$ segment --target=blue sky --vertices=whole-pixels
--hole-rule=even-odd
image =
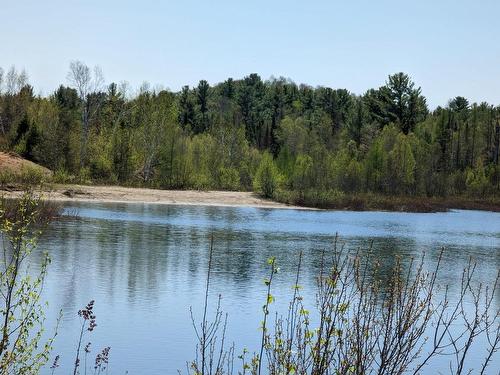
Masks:
[[[60,83],[65,83],[70,61],[76,59],[102,68],[107,82],[127,80],[135,88],[145,81],[177,90],[184,84],[195,85],[201,78],[215,84],[229,77],[240,78],[255,71],[264,78],[285,76],[299,83],[345,88],[357,94],[383,84],[388,74],[406,71],[422,89],[431,106],[445,104],[452,96],[463,95],[474,101],[484,101],[500,105],[500,0],[417,0],[271,1],[250,0],[244,1],[198,1],[192,0],[162,1],[90,0],[84,1],[56,0],[50,1],[0,0],[0,66],[5,69],[12,65],[26,69],[37,92],[48,94]]]

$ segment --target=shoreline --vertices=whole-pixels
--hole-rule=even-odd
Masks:
[[[56,185],[46,186],[39,191],[49,200],[59,202],[79,202],[157,204],[168,205],[192,205],[234,207],[247,207],[281,209],[312,210],[318,210],[318,208],[300,206],[276,202],[262,198],[252,192],[224,191],[169,190],[112,186],[74,185]],[[12,186],[7,189],[0,189],[0,196],[8,198],[17,198],[23,193],[21,188]]]
[[[500,197],[496,197],[492,196],[488,197],[478,198],[463,196],[435,197],[385,195],[370,193],[358,193],[354,194],[342,194],[338,196],[326,197],[318,197],[314,195],[296,196],[291,195],[282,197],[278,197],[278,201],[293,204],[329,210],[370,211],[402,212],[427,213],[446,212],[452,210],[474,210],[496,212],[500,212]]]
[[[438,198],[385,196],[370,194],[347,195],[339,199],[321,203],[288,201],[282,202],[265,199],[252,192],[211,190],[207,191],[187,190],[164,190],[148,188],[139,188],[103,185],[49,184],[38,191],[51,201],[62,202],[123,203],[200,206],[239,207],[249,207],[269,209],[322,210],[351,211],[373,211],[427,213],[444,212],[455,209],[474,210],[500,212],[500,199],[478,199],[463,197],[454,197]],[[0,197],[11,198],[18,198],[23,193],[22,185],[12,184],[0,188]]]

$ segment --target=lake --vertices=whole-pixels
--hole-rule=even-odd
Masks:
[[[196,339],[189,313],[190,306],[199,322],[202,313],[210,236],[214,236],[213,270],[210,297],[213,307],[219,293],[222,297],[222,309],[229,314],[227,341],[237,341],[237,355],[244,345],[252,352],[261,340],[259,329],[266,292],[263,280],[269,272],[266,261],[271,255],[276,257],[280,270],[273,285],[276,302],[273,307],[284,312],[291,295],[299,251],[304,253],[301,283],[306,302],[313,309],[315,282],[322,252],[331,250],[337,233],[347,249],[367,249],[373,241],[373,251],[382,264],[391,265],[397,255],[405,262],[426,252],[426,264],[432,265],[437,258],[441,247],[446,247],[439,282],[456,286],[462,270],[471,256],[478,262],[478,278],[484,282],[493,281],[500,265],[500,213],[472,211],[453,211],[445,213],[413,213],[314,211],[236,207],[189,206],[144,204],[97,204],[83,203],[67,205],[67,213],[77,212],[79,218],[56,221],[44,232],[39,247],[49,252],[52,259],[44,290],[44,299],[49,301],[48,324],[52,325],[60,308],[64,312],[53,353],[61,355],[61,366],[55,374],[66,374],[73,365],[79,330],[77,311],[94,299],[98,327],[84,339],[92,342],[92,362],[98,349],[111,346],[109,374],[173,374],[186,368],[186,362],[194,359]],[[494,301],[498,309],[500,298],[498,293]]]

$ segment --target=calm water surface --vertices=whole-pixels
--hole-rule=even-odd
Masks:
[[[211,294],[214,299],[221,293],[223,310],[229,313],[228,341],[234,341],[252,350],[258,346],[262,306],[265,296],[266,259],[276,255],[281,270],[274,285],[277,302],[273,308],[284,310],[291,294],[298,253],[304,252],[302,283],[305,298],[311,305],[314,298],[314,285],[322,251],[331,249],[337,232],[348,249],[367,248],[372,240],[374,252],[384,265],[390,266],[398,254],[406,261],[426,253],[429,267],[433,266],[441,247],[446,247],[440,281],[456,287],[462,270],[471,255],[478,261],[480,279],[487,282],[493,279],[500,265],[500,213],[472,211],[454,211],[446,213],[422,214],[375,212],[334,212],[199,206],[174,206],[147,204],[81,204],[68,206],[68,212],[78,211],[79,220],[64,220],[53,223],[43,236],[40,247],[49,251],[52,260],[45,286],[45,299],[49,301],[49,324],[61,308],[64,313],[54,351],[61,356],[61,367],[57,373],[68,373],[75,356],[79,322],[76,312],[94,298],[98,327],[86,338],[92,343],[94,359],[96,350],[111,345],[110,374],[174,374],[194,357],[195,337],[188,311],[191,305],[196,318],[201,317],[210,234],[214,234],[215,242],[214,265]],[[500,294],[494,299],[497,309],[500,304]]]

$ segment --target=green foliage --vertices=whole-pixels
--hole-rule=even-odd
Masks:
[[[239,190],[241,185],[240,184],[240,178],[238,170],[232,167],[221,167],[219,170],[219,175],[220,187],[226,190]]]
[[[415,179],[415,170],[416,164],[410,144],[405,134],[399,133],[393,148],[389,153],[389,164],[391,179],[390,188],[393,193],[405,193],[407,194],[411,192]]]
[[[91,176],[91,172],[89,167],[83,167],[78,171],[77,182],[81,184],[90,184],[92,183]]]
[[[0,346],[0,368],[2,374],[37,374],[43,365],[47,363],[55,335],[44,342],[42,336],[44,329],[44,305],[41,301],[41,294],[44,280],[50,260],[47,254],[43,254],[39,273],[34,276],[28,274],[29,260],[30,255],[37,250],[37,240],[39,233],[36,226],[40,215],[39,201],[27,192],[17,203],[13,210],[8,210],[4,200],[0,205],[0,235],[6,240],[2,242],[2,260],[0,264],[0,283],[2,291],[2,298],[0,299],[1,329],[2,334]]]
[[[333,187],[339,190],[352,192],[361,190],[363,185],[363,168],[361,163],[357,159],[355,153],[345,150],[341,150],[338,154],[329,158],[329,175],[331,179]]]
[[[468,192],[475,196],[482,196],[486,193],[490,186],[490,185],[485,173],[485,170],[480,160],[474,169],[468,169],[466,172],[466,179],[465,184]]]
[[[294,120],[286,116],[281,123],[277,133],[277,138],[280,144],[285,145],[288,151],[293,155],[297,155],[304,152],[306,146],[308,135],[302,119],[298,119]]]
[[[300,204],[310,207],[327,208],[345,208],[346,206],[345,202],[346,194],[339,190],[334,189],[326,190],[321,190],[312,188],[302,192],[280,189],[275,193],[274,197],[277,201],[293,205]],[[352,207],[352,209],[357,209],[357,207]]]
[[[0,187],[4,188],[7,184],[12,183],[24,185],[29,188],[42,185],[43,184],[50,181],[51,177],[45,171],[38,167],[23,166],[20,171],[15,171],[8,169],[0,171]]]
[[[265,197],[268,198],[272,198],[279,187],[282,179],[280,174],[273,160],[271,155],[269,153],[265,153],[262,157],[261,161],[257,170],[254,181],[254,189]]]
[[[367,189],[371,191],[378,191],[385,192],[387,189],[387,167],[388,161],[387,154],[384,150],[381,140],[377,140],[372,146],[369,151],[365,160],[366,180]]]
[[[410,77],[401,72],[389,76],[385,86],[383,86],[377,90],[370,90],[367,94],[366,99],[373,119],[378,122],[383,126],[393,123],[398,124],[401,130],[406,134],[412,131],[416,124],[424,120],[428,111],[425,98],[421,94],[421,88],[416,88]]]
[[[212,165],[209,157],[214,146],[213,138],[207,134],[201,134],[192,138],[189,149],[189,165],[191,172],[191,178],[190,185],[197,189],[208,189],[213,188],[214,183],[212,177]]]
[[[307,155],[299,155],[296,160],[292,176],[292,187],[300,192],[302,192],[308,188],[311,181],[311,176],[313,165],[313,160],[311,156]]]
[[[500,108],[484,103],[471,103],[464,97],[456,96],[447,105],[429,112],[421,90],[406,73],[389,75],[385,85],[357,96],[344,89],[298,85],[285,78],[265,80],[255,73],[238,80],[230,79],[212,86],[202,79],[194,89],[184,86],[178,94],[167,90],[153,90],[145,83],[136,96],[127,97],[116,84],[104,85],[84,97],[77,88],[61,86],[49,97],[36,97],[20,72],[12,72],[23,83],[11,94],[0,93],[0,147],[12,150],[58,173],[56,181],[92,182],[181,189],[203,189],[256,190],[268,197],[278,194],[286,199],[294,197],[299,201],[323,201],[312,197],[327,196],[332,192],[420,196],[477,195],[494,195],[500,192]],[[13,177],[3,173],[2,180],[6,181]]]
[[[0,188],[3,189],[7,186],[6,185],[17,180],[17,175],[16,175],[11,171],[8,169],[6,170],[0,170]]]
[[[41,184],[47,180],[47,175],[40,168],[34,167],[25,167],[24,169],[23,167],[19,176],[19,181],[23,184],[30,186],[36,186]]]
[[[104,135],[90,136],[91,141],[88,147],[89,151],[92,156],[89,161],[88,166],[88,171],[90,180],[97,181],[107,181],[112,183],[116,183],[116,176],[113,169],[113,161],[111,157],[111,151],[112,145]]]
[[[71,175],[66,171],[62,169],[58,169],[54,174],[52,180],[55,183],[64,184],[73,183],[75,180],[75,176]]]

